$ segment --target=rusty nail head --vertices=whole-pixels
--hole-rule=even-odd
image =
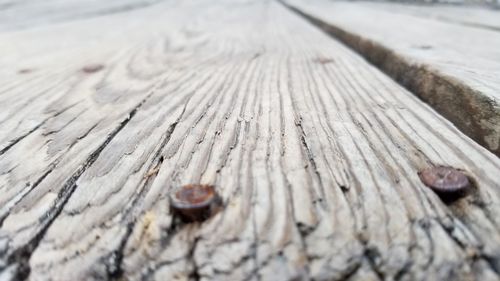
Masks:
[[[105,67],[101,64],[91,64],[84,66],[82,69],[83,72],[88,73],[93,73],[99,71]]]
[[[25,68],[21,69],[17,72],[20,74],[25,74],[30,73],[34,70],[28,68]]]
[[[468,177],[462,172],[456,169],[449,167],[439,166],[441,167],[436,167],[428,168],[420,172],[419,174],[422,181],[425,185],[431,188],[436,192],[442,194],[463,193],[470,187],[470,183]]]
[[[314,62],[321,64],[326,64],[335,62],[335,60],[331,58],[323,57],[318,57],[314,59]]]
[[[183,220],[188,222],[197,221],[202,221],[213,215],[219,208],[221,204],[221,200],[215,189],[215,187],[211,185],[199,184],[188,184],[172,190],[170,197],[170,202],[171,208],[174,214],[180,216]]]

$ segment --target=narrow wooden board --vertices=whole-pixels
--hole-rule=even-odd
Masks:
[[[91,44],[88,60],[100,61],[113,48],[117,58],[110,56],[101,71],[74,78],[76,86],[64,93],[49,91],[46,108],[69,108],[33,130],[0,155],[1,196],[4,211],[0,231],[0,280],[309,280],[378,280],[385,279],[444,280],[497,280],[500,267],[500,160],[457,130],[452,124],[360,57],[278,3],[237,1],[170,1],[136,12],[147,28],[125,30],[136,44],[120,46],[111,33],[101,38],[102,51]],[[184,224],[174,219],[169,210],[169,191],[175,186],[198,182],[216,185],[226,208],[204,223]],[[461,200],[445,203],[419,180],[418,171],[433,165],[453,166],[464,171],[475,182],[473,192]],[[99,30],[92,20],[58,25],[60,37],[78,28]],[[56,73],[73,74],[55,63],[51,69],[50,56],[59,57],[54,51],[42,65]],[[100,18],[116,28],[127,19],[116,14]],[[53,75],[41,75],[39,84],[54,83]],[[40,108],[31,118],[42,121],[46,111]],[[4,91],[7,96],[18,87],[14,86]],[[57,26],[45,26],[45,33]]]
[[[493,9],[488,6],[456,5],[444,5],[436,3],[421,4],[411,3],[399,3],[393,2],[389,3],[383,2],[372,2],[364,1],[362,6],[389,11],[396,13],[411,15],[422,18],[434,19],[435,20],[473,27],[492,30],[500,32],[500,9]]]
[[[125,13],[129,11],[133,11],[154,5],[162,0],[109,0],[105,1],[93,0],[48,0],[44,1],[30,0],[0,0],[0,31],[16,30],[30,28],[38,28],[45,25],[54,23],[85,19],[118,13]]]
[[[500,53],[497,46],[500,46],[500,32],[457,24],[429,18],[417,17],[404,13],[385,5],[367,5],[363,2],[359,3],[338,1],[313,1],[289,0],[288,3],[304,16],[360,53],[366,58],[413,92],[447,118],[466,134],[499,156],[500,154]]]

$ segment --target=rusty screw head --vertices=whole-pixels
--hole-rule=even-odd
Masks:
[[[462,172],[456,169],[449,167],[439,166],[441,167],[436,167],[428,168],[420,172],[420,177],[423,183],[427,186],[431,188],[437,193],[444,195],[449,194],[463,194],[467,191],[470,186],[469,178]]]
[[[202,221],[213,215],[219,208],[221,204],[221,200],[213,185],[193,184],[188,185],[182,186],[173,190],[170,195],[170,202],[171,208],[174,214],[179,216],[183,220],[187,222],[198,221]]]
[[[92,73],[97,72],[104,68],[105,67],[101,64],[90,64],[83,67],[82,70],[85,73]]]

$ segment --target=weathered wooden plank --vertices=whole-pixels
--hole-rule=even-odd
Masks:
[[[477,7],[498,7],[500,1],[496,0],[416,0],[412,1],[396,0],[391,0],[390,3],[396,4],[401,3],[407,4],[430,5],[428,6],[440,5],[453,7],[453,6],[474,8]],[[384,1],[374,0],[376,1],[371,2],[386,2]]]
[[[500,10],[485,6],[459,5],[440,5],[436,3],[430,3],[427,5],[419,5],[415,3],[397,3],[393,2],[389,3],[379,2],[369,2],[367,1],[362,3],[364,6],[376,9],[382,9],[396,13],[412,15],[417,17],[426,18],[468,26],[499,31],[500,31]]]
[[[171,55],[156,57],[159,61],[149,61],[146,56],[164,49],[177,49],[167,41],[184,35],[174,32],[151,45],[148,41],[162,29],[156,28],[149,35],[147,41],[140,41],[142,46],[128,52],[126,57],[115,61],[106,48],[99,48],[97,54],[89,56],[89,51],[96,52],[94,48],[106,46],[113,48],[118,57],[131,48],[130,43],[120,46],[116,45],[117,36],[111,35],[104,44],[95,44],[100,38],[94,35],[100,26],[87,27],[85,22],[84,25],[61,27],[40,32],[39,37],[32,38],[33,33],[9,34],[3,37],[10,38],[9,43],[1,47],[9,49],[10,45],[14,45],[45,37],[49,41],[53,36],[47,34],[59,31],[58,35],[69,39],[76,30],[84,30],[77,42],[70,40],[70,46],[80,50],[82,45],[87,48],[87,52],[59,54],[45,57],[43,61],[28,56],[22,63],[38,62],[37,67],[32,74],[43,77],[33,82],[33,91],[27,93],[23,87],[16,86],[27,80],[23,74],[16,74],[22,77],[11,82],[12,75],[6,77],[5,81],[15,85],[8,88],[2,95],[2,107],[6,115],[1,125],[2,130],[12,141],[2,148],[1,178],[0,219],[4,229],[11,227],[24,231],[25,236],[19,235],[21,243],[10,242],[9,246],[18,250],[37,242],[37,235],[47,227],[75,186],[73,183],[106,144],[128,121],[158,85],[180,77],[173,76],[181,65],[170,67]],[[41,217],[33,216],[19,224],[11,216],[4,221],[16,204],[20,208],[26,210],[33,206]],[[80,69],[87,64],[80,64],[76,70],[66,65],[71,64],[86,63],[98,61],[105,66],[104,70],[97,73],[83,73]],[[43,69],[48,69],[52,72],[63,72],[67,79],[63,88],[50,88],[54,78]],[[31,108],[25,111],[26,104],[12,105],[21,92],[23,100],[29,101]],[[22,206],[21,200],[33,200],[34,204],[27,207]],[[141,28],[146,28],[156,22],[150,18]],[[29,135],[23,132],[31,125],[29,121],[39,124],[29,129]],[[12,56],[20,56],[25,50],[21,48],[18,52],[11,52]],[[175,60],[184,60],[183,54],[175,54]],[[3,248],[2,262],[13,252],[5,253]],[[121,35],[135,40],[142,32],[131,36]],[[153,9],[144,18],[156,14]],[[135,73],[137,68],[145,67],[140,73]],[[22,228],[34,221],[30,228]],[[185,45],[198,41],[198,37]],[[174,21],[176,15],[170,15]],[[44,98],[36,99],[43,94]],[[161,16],[169,15],[163,12]],[[8,245],[2,243],[2,248]]]
[[[499,159],[462,134],[450,123],[353,52],[275,2],[243,2],[183,1],[178,5],[168,2],[144,11],[143,17],[156,23],[136,37],[134,47],[111,45],[116,51],[129,50],[118,60],[106,63],[106,68],[88,77],[77,89],[62,95],[57,105],[62,108],[78,97],[85,98],[80,106],[93,114],[65,111],[11,147],[0,159],[3,174],[7,171],[5,190],[18,195],[26,181],[12,175],[16,168],[26,174],[39,174],[49,162],[45,159],[51,142],[62,142],[73,131],[63,121],[80,122],[78,129],[83,130],[86,120],[106,120],[108,125],[81,136],[73,146],[60,145],[60,163],[8,211],[0,229],[0,279],[25,278],[32,280],[198,280],[285,280],[313,278],[317,280],[443,279],[466,280],[472,279],[495,280],[500,267]],[[225,203],[225,209],[204,223],[185,224],[173,219],[169,211],[168,195],[171,188],[194,181],[216,185]],[[446,204],[419,180],[418,171],[431,165],[448,165],[463,169],[475,182],[474,192],[466,198]],[[92,78],[118,91],[97,91],[104,104],[91,99]],[[118,27],[124,19],[110,15],[108,22]],[[31,163],[12,161],[30,152]],[[119,102],[139,100],[135,108]],[[41,132],[55,128],[60,131],[44,136]],[[40,143],[41,149],[26,150],[33,143]],[[80,22],[66,25],[69,31]],[[137,91],[123,91],[129,87],[136,87]]]
[[[109,0],[104,2],[96,0],[49,0],[45,1],[27,0],[22,1],[16,0],[7,0],[5,1],[0,1],[0,31],[14,30],[37,27],[49,24],[67,21],[86,19],[95,17],[117,13],[122,13],[135,10],[153,5],[162,0]]]
[[[429,18],[421,18],[397,12],[384,5],[372,5],[364,6],[364,3],[325,1],[312,1],[290,0],[289,3],[310,20],[358,51],[365,57],[432,106],[466,134],[496,154],[500,156],[500,78],[500,54],[497,49],[500,44],[500,34],[496,31],[455,24]]]

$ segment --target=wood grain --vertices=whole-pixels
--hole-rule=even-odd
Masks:
[[[431,18],[417,17],[385,5],[346,2],[289,0],[290,6],[314,23],[362,54],[367,59],[420,97],[453,123],[467,135],[499,156],[500,152],[500,81],[497,76],[500,72],[500,54],[495,46],[500,46],[500,34],[495,30],[478,28]]]
[[[43,37],[56,27],[60,36],[81,28],[83,45],[78,45],[78,36],[68,42],[70,48],[85,55],[73,56],[55,51],[38,60],[35,49],[20,50],[12,56],[26,55],[26,63],[34,62],[51,71],[22,74],[7,72],[0,78],[11,84],[2,91],[2,109],[15,102],[16,91],[32,110],[17,105],[6,111],[9,119],[21,120],[23,130],[3,121],[0,128],[14,139],[0,156],[1,219],[0,238],[0,280],[392,280],[497,280],[500,269],[500,159],[458,131],[452,124],[349,49],[276,2],[262,1],[170,1],[132,12],[138,20],[120,35],[104,29],[99,39],[91,39],[104,22],[118,27],[128,18],[114,13],[100,18],[56,24],[35,30],[11,31],[7,36],[26,43],[38,32]],[[224,202],[224,209],[203,223],[182,223],[169,213],[169,190],[187,183],[215,184]],[[473,193],[457,201],[446,203],[421,183],[417,172],[432,165],[450,165],[464,171],[474,181]],[[80,68],[88,62],[105,64],[101,72],[81,73]],[[135,44],[120,44],[132,37]],[[45,98],[33,101],[42,92]],[[50,58],[65,58],[64,63]]]

